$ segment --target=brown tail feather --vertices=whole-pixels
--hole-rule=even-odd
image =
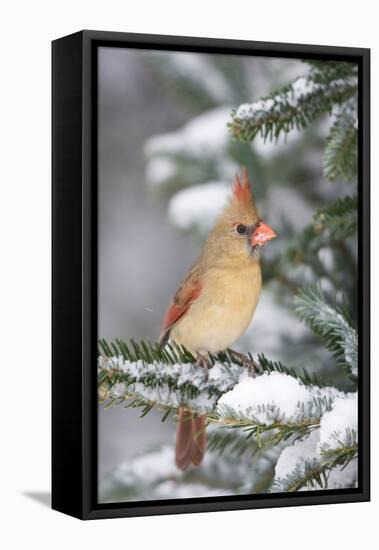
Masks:
[[[185,408],[181,407],[179,409],[179,421],[176,436],[176,454],[175,458],[177,467],[182,470],[185,470],[191,462],[191,451],[193,434],[192,425],[192,416]]]
[[[205,421],[205,417],[201,416],[193,418],[191,413],[183,407],[179,407],[179,420],[176,437],[176,464],[179,469],[184,470],[192,463],[197,466],[201,463],[205,452],[206,444]]]
[[[206,445],[205,416],[199,416],[194,418],[192,422],[193,426],[193,430],[194,436],[192,446],[192,455],[191,459],[193,464],[197,466],[201,464],[205,453]]]

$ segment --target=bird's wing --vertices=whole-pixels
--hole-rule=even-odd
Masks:
[[[199,268],[196,264],[190,272],[176,293],[168,308],[161,327],[161,333],[159,339],[159,343],[164,344],[167,342],[169,335],[171,329],[178,320],[188,311],[190,307],[200,295],[202,290],[202,286],[200,278]]]

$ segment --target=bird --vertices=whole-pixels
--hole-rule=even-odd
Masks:
[[[260,262],[260,249],[278,234],[260,217],[253,194],[248,170],[244,167],[241,178],[236,174],[226,205],[220,213],[204,244],[201,254],[195,262],[172,299],[164,317],[158,342],[163,346],[172,341],[190,351],[197,359],[197,363],[207,369],[207,355],[229,349],[244,332],[252,320],[259,298],[262,284]],[[195,467],[201,464],[206,450],[205,416],[195,415],[184,406],[179,406],[176,436],[175,462],[179,470],[186,470],[192,463]],[[245,356],[235,351],[230,350],[240,358]]]

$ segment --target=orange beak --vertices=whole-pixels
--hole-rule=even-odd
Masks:
[[[262,222],[257,228],[254,232],[252,236],[251,241],[252,246],[260,246],[266,243],[276,237],[277,235],[271,227],[266,224],[267,223]]]

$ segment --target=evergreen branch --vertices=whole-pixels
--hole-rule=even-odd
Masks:
[[[358,64],[350,62],[334,61],[310,60],[304,60],[311,69],[311,77],[314,82],[327,84],[332,81],[341,79],[358,78]]]
[[[289,423],[274,422],[270,424],[257,423],[247,419],[245,420],[231,417],[219,419],[210,416],[207,421],[215,424],[220,428],[212,432],[208,440],[207,448],[220,454],[224,453],[226,449],[232,454],[237,454],[237,456],[241,456],[246,453],[252,456],[261,448],[274,445],[291,440],[291,443],[308,435],[314,430],[319,428],[320,424],[320,419],[305,420],[297,422]]]
[[[275,480],[272,488],[272,492],[296,492],[302,489],[326,489],[328,485],[327,475],[330,471],[329,466],[322,466],[316,462],[316,464],[306,461],[304,465],[305,472],[300,468],[296,468],[294,472],[283,479]]]
[[[345,445],[335,448],[321,448],[319,452],[319,456],[311,459],[305,458],[299,461],[294,470],[282,478],[275,479],[272,488],[272,492],[295,492],[304,489],[327,489],[330,475],[333,472],[341,473],[352,461],[358,457],[358,445],[356,442],[349,445]]]
[[[356,261],[344,240],[356,235],[358,223],[357,213],[358,203],[357,195],[338,199],[316,210],[313,216],[312,224],[309,225],[293,237],[284,253],[285,260],[295,264],[309,264],[319,278],[326,275],[333,281],[335,273],[333,269],[326,270],[320,259],[318,254],[321,249],[328,248],[335,254],[340,255],[347,261],[353,277],[355,277],[357,272]],[[338,282],[333,285],[339,289]]]
[[[319,454],[320,452],[320,461],[323,466],[328,466],[331,468],[341,465],[343,470],[349,463],[349,462],[358,456],[358,435],[357,430],[350,427],[345,429],[343,438],[341,433],[337,432],[333,434],[332,439],[334,439],[333,444],[327,443],[323,443],[320,447]]]
[[[321,457],[321,463],[323,467],[333,468],[340,465],[343,469],[354,459],[358,457],[358,444],[356,443],[349,446],[345,446],[338,448],[329,448],[321,449],[320,453]]]
[[[325,177],[333,181],[339,176],[349,181],[356,179],[357,173],[358,151],[358,137],[356,109],[345,107],[338,115],[331,129],[324,152],[323,161],[323,172]]]
[[[100,345],[103,355],[99,356],[98,392],[100,401],[106,408],[119,405],[140,409],[142,418],[155,408],[163,411],[162,422],[171,414],[175,414],[179,406],[185,405],[194,414],[205,414],[209,424],[226,429],[237,429],[245,435],[246,441],[237,449],[249,448],[248,441],[252,438],[259,448],[262,444],[262,439],[268,437],[270,444],[277,445],[290,439],[295,440],[308,434],[319,426],[322,414],[330,409],[332,400],[330,392],[311,386],[312,379],[305,371],[297,383],[309,388],[307,401],[294,408],[293,417],[286,420],[279,408],[270,403],[259,403],[260,395],[255,398],[257,412],[267,420],[263,421],[252,412],[250,416],[235,410],[232,406],[219,405],[219,398],[241,383],[241,374],[246,372],[246,367],[232,362],[228,353],[211,356],[213,364],[207,377],[203,368],[189,362],[192,356],[188,355],[185,349],[173,345],[164,350],[154,344],[133,341],[128,344],[120,340],[109,344],[102,339]],[[292,379],[297,379],[295,371],[286,367],[279,362],[272,362],[262,354],[259,359],[260,376],[274,375]],[[219,449],[231,444],[233,437],[229,436],[224,440],[220,439],[216,447]],[[219,363],[216,359],[221,359],[225,363]],[[178,363],[181,357],[184,363]]]
[[[277,492],[290,492],[302,489],[333,488],[354,486],[357,477],[356,460],[358,453],[357,426],[357,394],[349,394],[342,398],[338,398],[333,402],[331,410],[323,413],[320,423],[320,430],[312,432],[304,437],[297,440],[283,450],[277,462],[275,469],[275,476],[272,491]]]
[[[116,405],[140,409],[142,418],[155,408],[163,411],[162,422],[171,414],[175,415],[179,406],[185,406],[194,417],[200,414],[205,415],[208,428],[208,449],[228,460],[259,460],[271,455],[274,464],[281,452],[291,444],[302,443],[316,433],[318,440],[321,426],[327,414],[333,414],[335,402],[343,403],[347,395],[331,387],[319,388],[311,384],[312,379],[306,374],[301,378],[296,379],[293,372],[279,362],[272,362],[263,355],[259,355],[259,367],[261,371],[255,378],[249,377],[245,367],[232,362],[229,353],[211,357],[213,365],[206,376],[204,369],[190,362],[193,358],[185,349],[174,345],[164,348],[151,343],[131,341],[127,343],[120,340],[113,343],[102,340],[100,344],[101,352],[98,359],[99,377],[99,397],[106,407]],[[355,431],[349,430],[345,438],[339,433],[329,435],[321,449],[318,461],[301,465],[283,479],[277,479],[272,490],[294,491],[306,487],[327,486],[327,473],[335,468],[343,468],[357,456]],[[291,388],[294,398],[293,404],[281,399],[278,388],[286,392]],[[272,478],[266,471],[265,491]],[[252,477],[250,487],[259,487]],[[136,490],[134,481],[130,491]]]
[[[208,374],[199,366],[191,353],[183,347],[173,343],[163,347],[155,343],[142,341],[138,343],[132,339],[128,342],[118,339],[109,343],[103,339],[99,341],[98,378],[98,395],[105,408],[120,405],[142,409],[141,416],[148,414],[154,407],[159,408],[164,412],[163,421],[172,412],[176,411],[180,404],[186,405],[195,412],[210,413],[216,405],[219,398],[237,384],[242,373],[246,372],[246,367],[241,360],[229,351],[209,355],[210,370]],[[286,367],[279,361],[271,361],[264,354],[260,354],[256,362],[258,374],[273,373],[285,374],[294,378],[306,386],[323,386],[316,376],[311,376],[304,368],[299,375],[293,368]],[[241,425],[234,414],[234,425]],[[252,354],[248,354],[248,359],[253,360]],[[247,427],[245,418],[242,424]],[[230,418],[228,424],[232,423]],[[252,425],[258,424],[254,421]]]
[[[254,442],[254,448],[260,448],[265,444],[277,445],[288,440],[295,441],[306,436],[319,427],[322,414],[330,409],[330,401],[323,399],[321,408],[318,401],[314,400],[314,413],[310,419],[306,418],[292,422],[283,422],[277,421],[266,424],[254,419],[245,418],[231,409],[225,410],[222,416],[216,412],[198,411],[191,410],[194,418],[200,413],[205,414],[207,423],[217,427],[210,438],[208,444],[210,449],[222,453],[226,447],[232,446],[232,453],[237,452],[241,455],[250,450]],[[180,404],[172,405],[166,404],[156,400],[154,401],[141,397],[130,391],[118,397],[108,393],[105,399],[99,400],[107,408],[124,404],[125,408],[137,408],[141,410],[140,418],[147,415],[154,407],[163,411],[162,422],[166,421],[170,414],[175,414],[178,410]]]
[[[156,343],[142,340],[138,343],[134,339],[130,339],[128,343],[124,340],[118,339],[109,343],[104,339],[99,339],[99,356],[110,359],[122,358],[125,361],[133,363],[139,361],[147,365],[155,362],[164,364],[165,366],[178,364],[191,365],[195,365],[196,359],[185,347],[172,342],[163,347]],[[258,360],[259,374],[275,372],[288,374],[298,379],[305,385],[311,385],[322,386],[321,381],[315,376],[308,373],[306,369],[302,369],[302,374],[297,373],[293,368],[284,366],[280,361],[271,361],[263,353],[258,355]],[[208,353],[208,359],[211,366],[219,363],[226,366],[244,367],[243,362],[237,356],[232,354],[230,350],[226,350],[217,354]],[[204,372],[201,368],[197,367],[196,371],[201,377],[204,376]],[[252,354],[248,353],[247,356],[250,360],[254,359]],[[102,377],[107,376],[103,372]],[[237,374],[243,370],[235,372]]]
[[[98,386],[99,400],[106,408],[121,405],[141,410],[142,418],[155,408],[163,411],[162,422],[171,414],[175,414],[180,406],[184,406],[195,416],[199,414],[205,415],[208,423],[224,430],[224,439],[219,438],[215,448],[220,449],[233,445],[234,452],[249,448],[247,441],[253,438],[256,446],[261,447],[264,440],[272,445],[305,437],[320,426],[320,420],[324,413],[330,411],[334,400],[345,395],[330,387],[320,388],[312,384],[313,379],[305,372],[300,376],[280,363],[271,361],[263,355],[259,356],[259,374],[254,378],[249,377],[245,366],[232,361],[229,352],[209,357],[213,365],[207,374],[203,368],[192,362],[194,358],[184,348],[173,345],[165,348],[149,343],[132,341],[128,343],[118,340],[109,344],[103,339],[99,344],[102,351],[98,359]],[[277,386],[290,387],[300,396],[292,404],[283,403],[284,411],[277,403]],[[225,434],[225,430],[236,429],[245,435],[246,441],[235,447],[236,439]],[[251,401],[245,402],[240,392],[251,395]],[[258,388],[261,381],[266,389],[263,394]]]
[[[163,359],[157,360],[162,351],[158,346],[134,343],[133,352],[125,342],[111,345],[118,349],[122,349],[123,355],[114,354],[110,356],[111,349],[103,340],[101,346],[108,354],[106,358],[99,357],[99,397],[109,405],[120,404],[131,395],[143,401],[136,406],[142,403],[178,408],[179,404],[184,404],[195,410],[206,411],[212,410],[218,398],[236,384],[242,371],[246,369],[225,359],[224,363],[213,363],[208,377],[203,368],[196,365],[194,360],[191,362],[187,351],[174,345],[164,349]]]
[[[324,386],[324,385],[315,374],[309,374],[305,368],[301,368],[301,373],[298,373],[294,368],[285,366],[279,361],[274,361],[270,360],[262,353],[258,355],[258,363],[261,369],[260,373],[266,373],[275,372],[287,374],[299,380],[306,386],[316,386],[320,387]],[[249,357],[252,359],[252,356]]]
[[[340,308],[330,306],[325,300],[320,290],[316,288],[308,288],[303,290],[294,299],[294,305],[296,314],[320,337],[326,347],[334,356],[339,364],[355,379],[358,373],[358,339],[356,331],[353,327],[350,320],[345,312]]]
[[[218,427],[207,437],[207,450],[216,452],[222,456],[227,448],[229,455],[235,455],[239,457],[245,454],[252,456],[256,454],[258,447],[255,440],[248,438],[244,432],[240,429],[229,430]]]
[[[330,410],[331,402],[326,397],[320,401],[316,400],[313,403],[313,412],[310,418],[305,418],[292,422],[283,422],[277,421],[269,423],[263,423],[253,418],[246,418],[230,408],[223,408],[223,414],[219,414],[215,411],[203,410],[196,411],[192,410],[193,418],[200,414],[204,414],[208,423],[222,430],[222,436],[219,430],[213,432],[214,441],[210,438],[212,450],[219,450],[223,451],[225,447],[236,443],[236,438],[234,433],[225,434],[225,430],[239,433],[244,435],[244,442],[240,441],[241,448],[247,451],[250,447],[248,441],[253,441],[258,448],[262,447],[262,442],[268,442],[276,445],[291,438],[294,441],[308,435],[320,426],[320,420],[323,413]],[[164,411],[161,421],[165,421],[171,413],[175,414],[178,410],[180,404],[170,405],[157,400],[151,400],[142,397],[131,391],[118,396],[119,388],[114,392],[109,392],[105,397],[102,393],[100,401],[107,408],[124,404],[124,408],[137,408],[141,410],[141,418],[145,417],[154,407]],[[264,438],[267,434],[270,438]]]
[[[354,235],[357,231],[358,223],[358,217],[357,213],[358,205],[358,200],[357,195],[337,199],[324,207],[317,209],[313,216],[314,231],[316,235],[320,235],[322,232],[327,231],[330,238],[336,240],[343,240]]]
[[[290,262],[295,264],[306,263],[313,265],[317,260],[317,253],[320,249],[331,245],[329,234],[325,231],[319,230],[317,225],[312,224],[305,227],[302,231],[295,235],[288,245],[284,253],[285,258]]]
[[[254,395],[255,379],[244,381],[251,386],[244,390],[252,393],[251,404],[240,405],[238,397],[232,400],[232,404],[224,398],[219,399],[215,413],[208,416],[209,422],[218,423],[229,428],[240,428],[249,433],[249,437],[254,436],[260,445],[259,441],[262,434],[268,432],[273,432],[272,440],[277,443],[290,437],[297,433],[302,437],[312,432],[319,424],[324,413],[330,411],[334,400],[343,394],[328,387],[322,389],[315,387],[308,387],[302,394],[302,398],[298,400],[294,398],[295,402],[290,408],[290,412],[281,409],[277,402],[279,398],[275,398],[275,392],[266,396]],[[293,378],[285,374],[279,376],[275,375],[262,375],[268,384],[278,383],[285,386],[286,382],[292,382]],[[226,397],[230,397],[234,393],[237,387],[233,391],[229,391]],[[298,383],[298,388],[305,389],[303,385]]]
[[[259,134],[266,140],[277,139],[281,133],[286,134],[294,128],[299,130],[305,127],[323,113],[331,112],[332,108],[345,102],[357,94],[357,78],[337,79],[326,83],[316,82],[311,75],[307,78],[303,77],[299,78],[293,83],[253,104],[242,104],[237,110],[232,112],[232,122],[228,125],[232,133],[239,141],[250,142]]]
[[[295,441],[308,435],[314,430],[320,427],[320,421],[322,414],[330,409],[330,402],[325,398],[321,403],[315,399],[313,416],[292,422],[273,422],[265,424],[255,419],[246,418],[238,414],[231,408],[225,409],[221,415],[216,412],[196,411],[192,409],[193,417],[197,416],[200,412],[206,415],[207,423],[221,429],[222,435],[219,430],[213,432],[214,441],[211,437],[210,448],[221,452],[230,445],[234,446],[233,452],[239,450],[242,454],[250,449],[249,440],[253,441],[256,447],[261,448],[264,442],[276,445],[291,438]],[[106,399],[100,399],[106,408],[123,404],[127,408],[137,408],[141,410],[141,418],[147,415],[154,407],[163,411],[162,422],[166,421],[169,415],[177,413],[180,404],[173,405],[146,399],[132,392],[115,397],[113,393],[107,394]],[[237,440],[234,434],[226,434],[225,430],[239,433],[240,443],[236,445]],[[245,437],[241,441],[241,433]]]

